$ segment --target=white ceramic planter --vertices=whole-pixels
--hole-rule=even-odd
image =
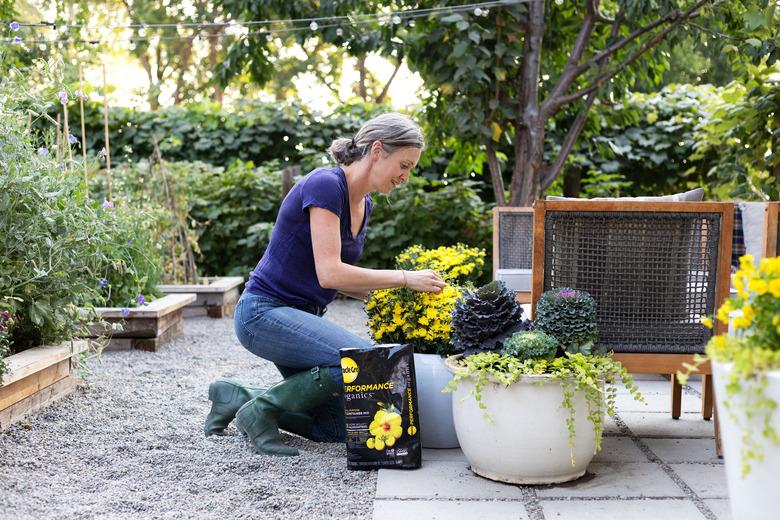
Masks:
[[[713,379],[718,410],[718,415],[732,517],[736,519],[766,520],[778,518],[777,505],[777,475],[780,468],[780,446],[774,444],[762,436],[763,427],[758,417],[748,422],[741,412],[744,401],[738,396],[730,396],[725,393],[732,364],[713,362]],[[751,472],[742,478],[742,458],[740,453],[742,446],[742,432],[745,427],[753,431],[753,439],[758,442],[759,449],[764,455],[764,461],[751,461]],[[768,385],[765,391],[766,396],[780,404],[780,371],[773,371],[768,374]],[[723,404],[724,399],[730,401],[730,409],[735,411],[742,424],[737,424]],[[780,412],[776,411],[770,421],[776,431],[780,432]]]
[[[482,401],[487,408],[481,409],[471,393],[475,386],[471,379],[462,379],[453,395],[453,418],[460,446],[474,473],[493,480],[517,484],[549,484],[570,481],[582,476],[595,453],[595,442],[592,423],[588,420],[588,407],[584,392],[575,393],[572,400],[576,411],[575,425],[576,437],[574,451],[576,463],[572,466],[566,421],[569,411],[562,408],[563,392],[561,384],[544,375],[524,377],[509,387],[499,383],[489,383],[482,388]],[[453,372],[454,358],[448,358],[447,366]],[[488,412],[493,422],[484,416]]]
[[[452,393],[445,393],[441,391],[451,379],[451,375],[440,355],[432,354],[421,354],[415,353],[414,357],[420,428],[422,446],[426,448],[457,448],[459,445],[453,422]]]

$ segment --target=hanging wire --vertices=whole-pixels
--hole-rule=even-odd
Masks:
[[[487,9],[519,4],[528,2],[530,0],[499,0],[462,5],[371,14],[277,20],[266,20],[242,22],[233,21],[219,22],[114,25],[99,27],[76,24],[60,25],[61,28],[79,28],[91,31],[126,29],[138,29],[195,27],[199,34],[166,36],[154,35],[107,40],[111,42],[128,42],[132,43],[148,41],[187,39],[193,40],[201,37],[200,31],[209,27],[223,27],[228,30],[241,29],[247,26],[269,26],[277,24],[302,23],[309,22],[307,27],[264,28],[260,30],[234,33],[225,31],[204,36],[210,38],[237,37],[255,35],[274,35],[318,30],[336,27],[351,26],[358,26],[386,20],[394,24],[401,23],[406,20],[434,15],[458,13],[473,10],[476,15],[487,14]],[[91,44],[96,45],[102,43],[101,39],[57,39],[53,40],[41,39],[23,39],[17,36],[13,38],[1,38],[0,43],[58,44],[69,43]],[[56,31],[57,24],[42,21],[38,23],[15,22],[18,28],[47,26]],[[346,23],[333,23],[321,25],[317,22],[335,22],[341,21]]]

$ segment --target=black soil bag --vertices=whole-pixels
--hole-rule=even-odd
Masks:
[[[368,348],[341,348],[341,362],[344,384],[347,456],[348,469],[361,470],[384,468],[415,469],[421,467],[421,449],[413,352],[412,345],[389,344]]]

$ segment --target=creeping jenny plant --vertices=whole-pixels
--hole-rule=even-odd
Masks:
[[[733,318],[735,333],[712,336],[705,350],[706,355],[713,360],[722,363],[733,363],[726,385],[726,394],[721,402],[736,424],[743,424],[756,417],[762,424],[761,434],[768,442],[780,445],[780,436],[771,424],[771,420],[778,407],[778,403],[766,395],[767,372],[780,370],[780,257],[762,259],[758,268],[750,254],[740,258],[741,265],[733,280],[737,295],[724,302],[717,313],[717,319],[728,325],[731,311],[741,311],[741,315]],[[742,427],[743,443],[741,448],[743,477],[750,472],[751,462],[763,460],[763,452],[754,432],[748,427]],[[678,373],[678,379],[684,384],[690,372],[694,370],[707,359],[697,355],[696,364],[687,366],[685,372]],[[713,327],[712,318],[706,317],[701,320],[706,326]],[[740,403],[735,405],[738,396]]]

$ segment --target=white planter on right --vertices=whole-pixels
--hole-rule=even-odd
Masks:
[[[575,426],[576,436],[574,449],[575,464],[572,465],[566,420],[570,412],[563,407],[563,388],[560,382],[544,375],[523,377],[508,387],[496,382],[487,383],[482,389],[483,410],[471,394],[474,389],[473,379],[467,378],[460,381],[453,395],[453,413],[456,433],[462,450],[474,473],[493,480],[517,484],[549,484],[569,481],[582,477],[595,453],[594,428],[588,417],[588,406],[584,391],[575,392],[572,401],[575,411]],[[446,365],[454,373],[453,358],[449,358]],[[489,413],[492,421],[485,417],[485,412]]]
[[[763,426],[758,418],[737,425],[723,404],[723,400],[729,400],[731,409],[736,411],[741,421],[745,421],[744,414],[740,412],[744,407],[744,401],[741,395],[731,396],[726,393],[726,387],[732,367],[732,363],[719,363],[713,361],[713,379],[716,399],[731,511],[733,519],[768,520],[778,518],[777,504],[778,476],[780,469],[780,446],[774,444],[762,435]],[[744,428],[750,429],[764,456],[764,461],[751,460],[751,472],[746,476],[742,477],[742,432]],[[765,391],[765,396],[780,404],[780,371],[773,371],[768,374],[768,385]],[[770,421],[776,432],[780,432],[780,411],[776,411]]]

